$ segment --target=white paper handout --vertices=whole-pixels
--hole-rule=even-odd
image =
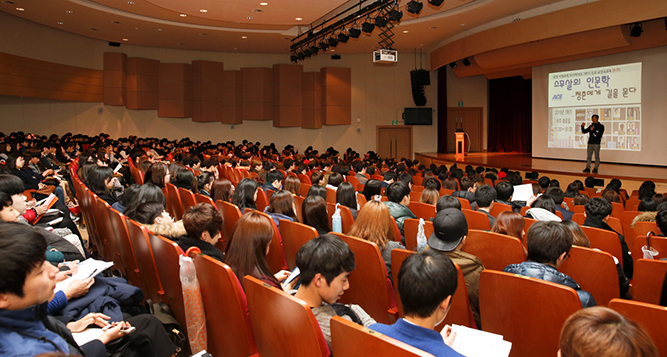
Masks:
[[[523,185],[518,185],[514,186],[514,192],[512,197],[512,201],[527,201],[530,197],[534,195],[532,184],[521,184]]]
[[[452,333],[456,332],[456,337],[452,346],[454,350],[467,357],[505,357],[509,356],[512,344],[508,341],[504,341],[502,335],[495,334],[454,324],[452,327]]]
[[[90,258],[78,264],[78,270],[76,274],[56,284],[56,291],[62,290],[68,286],[74,279],[81,280],[93,277],[102,272],[115,264],[112,262],[107,262]]]

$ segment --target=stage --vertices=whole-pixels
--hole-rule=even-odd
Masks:
[[[648,166],[606,163],[601,163],[598,174],[585,174],[581,171],[585,168],[585,161],[532,158],[531,154],[511,153],[470,153],[461,159],[457,159],[454,154],[442,154],[430,152],[432,153],[415,153],[415,158],[428,166],[432,162],[438,165],[443,164],[449,167],[456,162],[462,170],[466,165],[491,167],[499,169],[505,167],[512,171],[520,171],[524,177],[525,172],[537,172],[542,176],[548,176],[552,179],[558,179],[564,191],[568,184],[576,179],[582,180],[591,175],[597,178],[604,179],[605,185],[613,178],[619,178],[623,183],[623,187],[630,192],[640,186],[643,181],[650,180],[656,182],[656,192],[667,192],[667,167]]]

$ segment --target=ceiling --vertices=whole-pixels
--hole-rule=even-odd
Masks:
[[[324,18],[328,19],[342,10],[355,5],[360,1],[329,0],[98,0],[1,0],[0,11],[57,29],[101,40],[145,46],[211,51],[250,53],[289,53],[290,41],[313,24],[318,25]],[[409,14],[405,8],[408,0],[400,0],[399,4],[404,14],[401,22],[394,29],[394,47],[400,51],[413,51],[416,47],[428,51],[443,43],[481,28],[487,28],[511,22],[519,14],[534,11],[555,11],[559,9],[554,3],[562,3],[561,7],[578,5],[582,1],[572,0],[447,0],[439,7],[435,7],[422,0],[425,6],[419,15]],[[378,32],[377,28],[372,34],[349,40],[347,44],[341,44],[332,51],[338,53],[354,53],[369,52],[378,47]],[[363,6],[370,4],[375,0],[368,0]]]

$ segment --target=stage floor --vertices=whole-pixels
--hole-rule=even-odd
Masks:
[[[585,162],[581,161],[554,159],[547,159],[533,158],[530,154],[508,153],[470,153],[462,159],[456,159],[455,154],[442,154],[430,152],[432,153],[416,153],[415,157],[420,160],[419,156],[428,160],[432,160],[436,163],[456,163],[462,168],[468,165],[500,168],[505,167],[513,171],[531,172],[536,171],[542,176],[546,174],[556,174],[570,176],[580,176],[584,178],[589,175],[582,172],[585,167]],[[605,179],[605,183],[614,177],[623,180],[640,181],[651,180],[657,183],[667,183],[667,167],[601,163],[598,174],[593,177]]]

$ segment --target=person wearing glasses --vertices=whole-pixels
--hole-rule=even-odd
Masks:
[[[558,271],[558,267],[569,258],[569,252],[571,248],[573,239],[572,235],[568,229],[561,222],[547,221],[540,221],[533,224],[530,228],[527,234],[527,251],[528,249],[527,261],[517,264],[508,265],[503,271],[509,273],[517,274],[547,281],[563,285],[574,289],[577,293],[584,309],[585,308],[597,305],[593,297],[589,292],[582,290],[580,286],[569,276]]]

